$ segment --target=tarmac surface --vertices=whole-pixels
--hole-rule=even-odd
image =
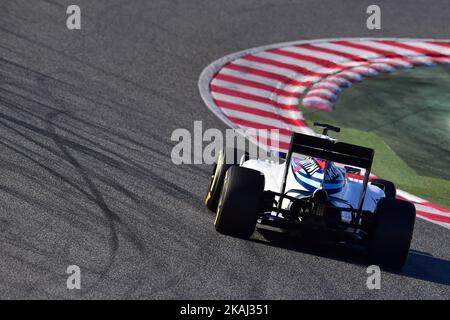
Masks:
[[[197,89],[198,76],[207,64],[227,54],[252,47],[292,40],[340,37],[395,37],[448,38],[450,29],[450,2],[434,1],[432,6],[426,1],[377,1],[382,8],[382,31],[369,31],[366,27],[368,1],[292,1],[285,0],[175,1],[156,1],[77,0],[82,12],[82,30],[70,32],[66,27],[66,9],[73,1],[37,0],[1,0],[0,5],[0,251],[0,298],[42,298],[217,299],[388,299],[450,299],[450,233],[445,228],[417,219],[411,253],[407,264],[401,273],[383,271],[381,290],[367,290],[366,256],[351,248],[295,242],[268,231],[261,231],[249,242],[216,234],[213,225],[213,215],[206,210],[203,201],[212,168],[206,165],[173,165],[170,156],[173,145],[171,134],[177,127],[192,130],[194,120],[202,120],[204,128],[227,128],[203,104]],[[78,265],[81,269],[82,289],[70,291],[66,286],[68,265]]]

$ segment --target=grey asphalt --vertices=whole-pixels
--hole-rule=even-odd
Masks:
[[[367,1],[320,1],[256,0],[200,1],[32,0],[1,0],[0,8],[0,298],[48,298],[211,299],[253,298],[288,299],[392,299],[450,298],[450,231],[422,220],[417,221],[411,253],[406,267],[399,273],[383,271],[380,291],[366,289],[366,259],[360,252],[349,248],[295,243],[270,232],[258,233],[251,242],[218,235],[213,229],[213,217],[202,204],[211,169],[208,165],[173,166],[169,156],[175,143],[169,138],[176,128],[193,129],[193,120],[203,120],[204,128],[226,128],[202,103],[197,88],[198,76],[205,66],[221,56],[251,47],[292,40],[336,37],[377,36],[449,38],[450,3],[446,1],[376,1],[382,8],[382,31],[368,31],[365,26]],[[66,27],[66,7],[75,2],[82,9],[82,31],[69,31]],[[82,290],[69,291],[66,287],[68,265],[77,265],[81,268]]]

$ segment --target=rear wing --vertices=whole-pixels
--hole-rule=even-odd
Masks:
[[[301,154],[348,165],[366,169],[366,170],[370,170],[372,165],[374,154],[374,150],[372,149],[342,142],[336,142],[328,139],[297,133],[294,132],[292,136],[289,153],[301,153]]]
[[[363,182],[363,191],[359,203],[359,211],[363,210],[362,209],[367,187],[374,155],[374,150],[372,149],[346,143],[333,141],[329,139],[312,136],[293,132],[289,149],[286,159],[286,164],[281,188],[278,209],[281,209],[281,204],[284,197],[287,177],[293,153],[297,153],[330,161],[366,169],[366,170]]]

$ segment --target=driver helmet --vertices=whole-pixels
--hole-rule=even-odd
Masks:
[[[324,189],[329,194],[334,194],[342,191],[345,184],[345,179],[344,172],[332,162],[330,164],[325,173],[326,161],[317,158],[311,157],[302,158],[293,156],[291,162],[291,170],[297,182],[304,188],[309,191],[314,191],[320,187],[323,180],[324,180]]]

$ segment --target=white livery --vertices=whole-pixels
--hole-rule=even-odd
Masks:
[[[406,263],[414,227],[416,212],[412,203],[396,199],[396,188],[392,182],[379,179],[371,179],[370,172],[373,160],[374,150],[369,148],[340,142],[328,136],[328,130],[339,132],[339,128],[326,124],[314,124],[324,129],[322,135],[315,136],[293,133],[287,154],[276,161],[249,159],[247,154],[235,149],[228,149],[221,152],[215,166],[205,201],[207,208],[216,213],[215,227],[218,232],[227,235],[246,239],[251,237],[257,225],[265,225],[307,234],[325,235],[332,241],[353,243],[365,246],[368,250],[370,259],[377,264],[399,269]]]

